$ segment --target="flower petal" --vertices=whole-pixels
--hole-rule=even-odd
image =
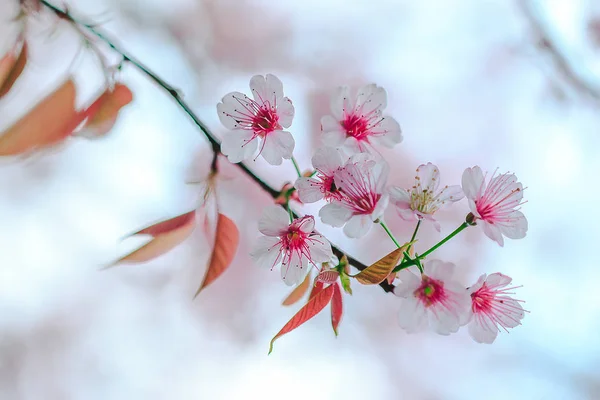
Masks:
[[[414,291],[420,286],[421,282],[421,278],[408,268],[409,269],[404,269],[398,272],[397,277],[401,281],[396,286],[394,290],[394,294],[399,297],[406,297],[413,296]]]
[[[499,222],[498,226],[502,234],[507,237],[511,239],[521,239],[525,237],[528,229],[528,222],[523,213],[515,210],[511,212],[507,218],[509,221],[509,223],[503,223]]]
[[[288,265],[281,265],[281,276],[285,284],[289,286],[292,286],[300,284],[303,281],[310,269],[310,266],[307,258],[299,256],[298,252],[293,252],[290,258]]]
[[[482,316],[475,316],[468,326],[468,331],[470,335],[475,341],[479,343],[490,344],[494,342],[498,335],[499,331],[495,324],[491,321],[486,316],[480,315]]]
[[[350,112],[354,108],[350,101],[350,90],[348,86],[339,87],[332,93],[330,105],[331,111],[334,117],[339,121],[343,120],[346,112]]]
[[[258,228],[260,232],[267,236],[271,236],[275,237],[284,235],[287,231],[290,223],[290,218],[287,212],[281,207],[273,205],[274,206],[269,206],[264,209],[261,217],[258,222]]]
[[[313,167],[322,173],[326,175],[331,176],[338,168],[342,167],[342,158],[338,150],[332,147],[325,146],[318,149],[314,154],[312,158],[312,163]]]
[[[398,122],[392,117],[386,116],[381,119],[371,130],[371,139],[373,142],[389,148],[393,148],[396,145],[402,142],[403,138],[401,128]]]
[[[253,260],[258,266],[266,268],[272,268],[278,265],[281,252],[281,247],[279,239],[275,237],[261,236],[257,241],[250,255]]]
[[[294,137],[288,131],[274,131],[265,136],[264,143],[261,154],[268,163],[272,165],[282,165],[282,158],[291,159],[295,145]]]
[[[407,297],[409,298],[402,299],[398,316],[399,326],[408,333],[415,333],[424,331],[427,327],[427,312],[425,307],[414,297]]]
[[[463,172],[462,181],[462,186],[464,193],[466,197],[473,200],[477,198],[481,190],[485,189],[484,182],[484,177],[481,168],[478,166],[472,168],[468,168]]]
[[[258,146],[258,141],[254,136],[253,132],[245,130],[236,130],[228,133],[222,138],[221,149],[222,153],[227,156],[229,161],[233,163],[237,163],[250,158],[255,154]]]
[[[429,162],[429,163],[420,165],[417,169],[417,174],[416,179],[417,187],[420,187],[422,191],[427,191],[430,193],[435,193],[439,185],[440,174],[437,166]]]
[[[322,263],[327,262],[331,260],[333,256],[331,245],[329,241],[323,236],[319,234],[314,234],[309,237],[309,248],[310,254],[312,261],[318,263]]]
[[[291,100],[286,97],[278,100],[277,107],[277,114],[279,118],[278,123],[284,128],[289,128],[292,124],[293,119],[295,114],[295,110]]]
[[[390,200],[392,204],[393,204],[400,209],[411,209],[411,196],[409,192],[405,189],[396,186],[392,186],[388,188],[388,192],[390,196]]]
[[[251,103],[251,99],[246,95],[240,92],[230,92],[222,98],[222,102],[217,104],[217,110],[220,121],[227,129],[235,130],[236,129],[243,129],[245,125],[240,121],[249,121],[254,113]]]
[[[334,227],[342,227],[352,216],[352,212],[346,208],[338,202],[334,202],[325,205],[319,212],[319,215],[323,223],[330,225]]]
[[[351,238],[359,238],[365,236],[369,231],[373,223],[369,215],[353,215],[345,225],[343,230],[346,235]]]
[[[483,230],[486,235],[487,236],[491,239],[495,241],[496,241],[502,248],[504,244],[504,240],[501,232],[499,228],[499,227],[484,220],[480,220],[480,225],[482,225]]]
[[[301,177],[296,180],[295,187],[301,202],[306,203],[313,203],[323,199],[324,195],[322,191],[322,182],[314,178]]]
[[[387,107],[387,94],[384,88],[379,87],[375,84],[369,84],[360,88],[357,95],[355,109],[358,114],[366,116],[374,112],[380,112]]]

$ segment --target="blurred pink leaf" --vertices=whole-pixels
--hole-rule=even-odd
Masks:
[[[86,137],[97,137],[105,134],[114,126],[121,108],[130,103],[133,99],[133,95],[130,89],[125,84],[116,84],[112,90],[106,90],[84,113],[88,118],[79,135]]]
[[[239,232],[234,222],[223,214],[219,213],[217,223],[215,237],[215,242],[211,257],[204,279],[195,295],[195,297],[206,287],[216,280],[231,264],[236,253],[239,242]]]
[[[286,298],[281,304],[285,306],[293,305],[303,297],[307,291],[310,285],[311,279],[310,274],[307,274],[305,278]]]
[[[27,42],[24,42],[19,54],[17,58],[13,50],[0,61],[0,98],[7,94],[23,71],[27,62]]]
[[[319,313],[331,301],[334,290],[334,285],[331,285],[320,291],[309,300],[307,304],[302,307],[292,318],[272,339],[270,343],[269,354],[272,352],[275,340],[284,335],[294,330]]]

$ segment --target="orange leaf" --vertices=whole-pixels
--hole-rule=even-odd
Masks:
[[[301,308],[292,318],[272,339],[270,343],[269,354],[272,353],[274,341],[280,337],[292,331],[316,315],[331,301],[334,290],[334,285],[331,285],[326,288],[318,292],[315,296],[310,299],[308,303]]]
[[[207,286],[216,280],[230,265],[236,253],[239,242],[239,232],[234,222],[223,214],[219,213],[217,223],[214,248],[211,257],[204,279],[195,295],[196,296]]]
[[[387,278],[403,256],[403,253],[411,243],[406,243],[401,247],[396,249],[365,269],[352,277],[356,278],[361,284],[367,285],[378,284]]]
[[[334,288],[333,294],[331,302],[331,320],[333,329],[336,336],[338,336],[338,327],[342,317],[343,311],[343,306],[342,295],[341,290],[339,284],[335,283],[337,284],[331,285],[335,287]]]
[[[27,43],[24,42],[19,55],[17,59],[14,53],[12,52],[6,55],[0,62],[0,98],[7,94],[23,71],[27,61]]]
[[[76,127],[80,124],[84,117],[74,109],[75,95],[75,84],[70,80],[62,85],[54,92],[37,105],[25,116],[8,129],[0,138],[0,156],[20,154],[34,149],[53,145],[61,141],[71,134]]]
[[[114,126],[119,112],[121,108],[128,104],[134,99],[131,91],[126,85],[120,84],[116,84],[113,90],[107,90],[84,112],[88,119],[85,125],[78,135],[90,138],[100,136],[108,132]]]
[[[194,212],[191,212],[154,225],[139,232],[153,235],[155,238],[137,250],[120,259],[106,268],[108,268],[122,262],[133,263],[139,263],[148,261],[166,253],[184,241],[192,232],[195,226]],[[177,223],[172,222],[177,219]],[[185,215],[186,219],[182,219]]]
[[[328,269],[330,270],[321,270],[317,276],[316,280],[327,284],[332,284],[336,282],[337,281],[339,277],[339,273],[337,270],[333,269]]]
[[[325,284],[321,281],[316,280],[311,290],[309,297],[309,301],[317,294],[323,289],[324,285]]]
[[[307,291],[310,285],[311,280],[310,273],[305,276],[305,278],[286,298],[283,302],[282,305],[286,306],[293,305],[302,298]]]

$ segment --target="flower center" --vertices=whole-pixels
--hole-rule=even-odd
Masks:
[[[256,135],[263,137],[272,132],[281,128],[278,122],[279,118],[275,110],[268,106],[264,106],[258,109],[252,120],[252,128]]]
[[[421,301],[425,306],[425,307],[429,307],[444,300],[446,298],[446,294],[444,288],[443,282],[438,280],[433,279],[427,276],[423,275],[422,282],[420,286],[414,293],[415,297]]]
[[[353,114],[347,116],[345,120],[342,123],[343,128],[346,130],[347,135],[355,138],[360,141],[363,140],[368,140],[368,134],[369,132],[367,119],[357,115]]]
[[[411,209],[421,212],[425,214],[433,214],[437,209],[436,205],[434,201],[435,197],[431,191],[425,189],[421,191],[413,191],[411,194]]]

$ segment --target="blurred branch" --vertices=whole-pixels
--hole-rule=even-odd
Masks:
[[[179,105],[199,128],[211,144],[214,154],[220,154],[220,142],[208,128],[191,109],[189,105],[184,101],[180,92],[161,78],[148,67],[135,57],[118,46],[114,40],[98,30],[94,25],[86,23],[74,18],[67,9],[63,10],[53,5],[45,0],[41,0],[41,3],[53,12],[61,19],[65,20],[73,24],[78,28],[82,27],[102,41],[112,49],[123,57],[123,61],[131,64],[139,70],[167,92]],[[255,174],[242,163],[237,163],[236,165],[265,191],[275,198],[279,196],[280,192],[274,189]],[[348,262],[360,271],[368,267],[352,257],[347,256]],[[395,287],[385,281],[380,284],[384,291],[391,292]],[[345,253],[332,244],[333,252],[340,260]]]
[[[600,89],[577,73],[569,61],[567,57],[553,40],[552,36],[545,25],[537,14],[531,0],[519,0],[518,3],[536,38],[538,48],[548,54],[557,71],[567,83],[577,91],[597,102],[600,102]]]

